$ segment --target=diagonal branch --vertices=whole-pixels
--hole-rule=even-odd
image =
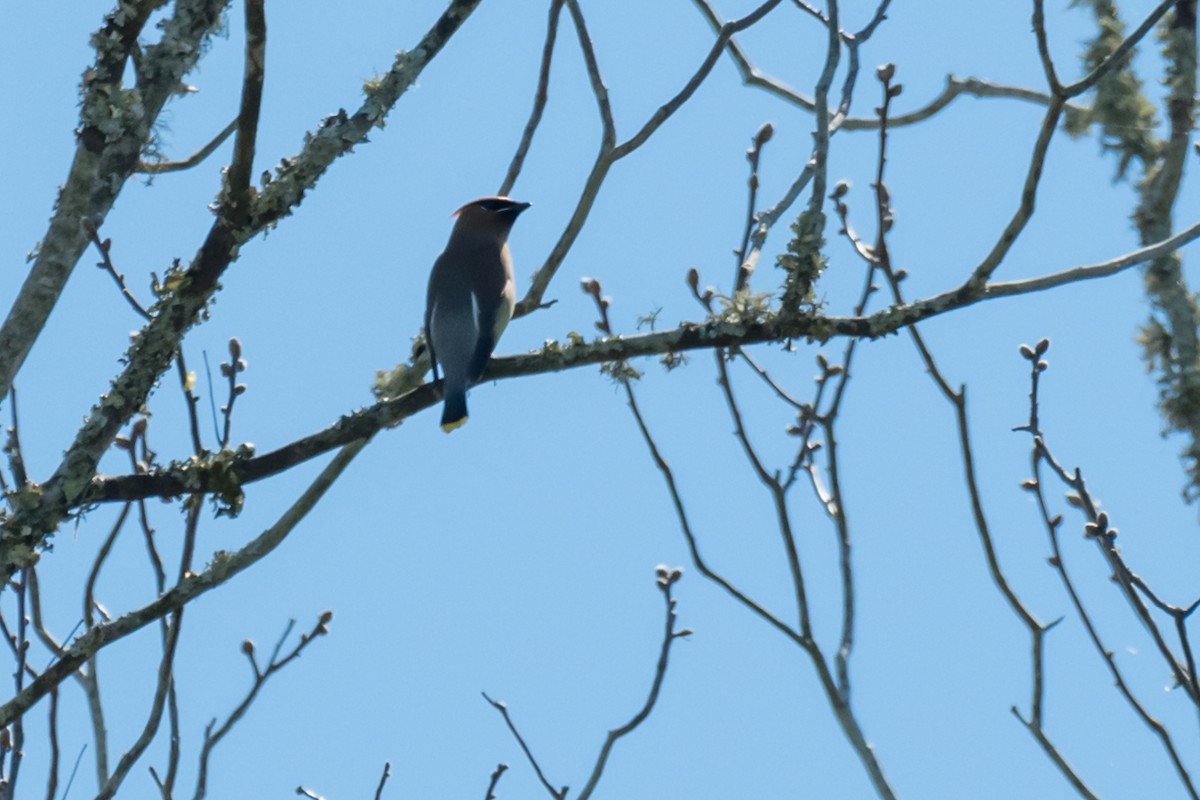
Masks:
[[[518,146],[498,193],[501,197],[508,195],[517,180],[531,145],[533,137],[541,121],[548,98],[548,89],[552,59],[557,37],[558,25],[564,0],[551,0],[547,30],[534,100],[534,105]]]
[[[530,286],[525,295],[516,305],[514,318],[527,314],[541,306],[546,291],[586,221],[600,188],[610,169],[616,162],[637,150],[690,98],[707,78],[726,43],[734,33],[745,30],[758,22],[779,4],[782,0],[767,0],[744,17],[724,24],[708,53],[691,77],[675,95],[656,110],[630,139],[615,145],[615,131],[610,141],[609,117],[606,113],[607,93],[594,59],[586,56],[590,49],[590,41],[586,34],[581,14],[574,17],[584,51],[590,80],[600,108],[604,127],[604,138],[600,151],[580,193],[580,197],[566,227],[543,264],[532,276]]]
[[[8,725],[54,688],[70,677],[92,656],[103,648],[181,608],[197,597],[223,584],[272,552],[298,525],[368,442],[365,438],[342,449],[301,495],[274,524],[253,540],[235,552],[217,554],[206,569],[197,574],[190,574],[161,596],[145,606],[90,629],[73,642],[57,660],[18,694],[0,706],[0,727]]]
[[[161,174],[189,169],[200,164],[221,146],[238,128],[238,119],[235,118],[209,142],[187,158],[177,161],[157,161],[151,162],[139,161],[137,171],[144,174]]]
[[[1013,297],[1119,273],[1200,238],[1200,222],[1164,241],[1102,263],[1076,267],[1036,278],[991,284],[979,294],[969,294],[960,287],[923,300],[895,305],[873,314],[844,317],[798,316],[784,321],[772,315],[743,324],[733,331],[719,320],[702,323],[685,323],[675,329],[633,336],[614,336],[588,343],[548,344],[542,351],[524,355],[493,358],[483,378],[484,382],[559,371],[632,358],[693,350],[737,347],[797,338],[824,341],[836,337],[878,338],[896,332],[917,322],[996,298]],[[322,454],[395,425],[440,401],[439,389],[427,383],[399,397],[382,400],[369,407],[345,415],[329,427],[258,456],[240,455],[232,461],[179,462],[149,473],[93,478],[71,506],[153,497],[174,497],[190,491],[212,491],[232,480],[242,484],[262,480]]]
[[[475,8],[481,0],[455,0],[413,51],[400,53],[391,71],[367,89],[363,106],[351,117],[343,112],[326,120],[319,131],[307,137],[302,152],[279,168],[274,179],[243,209],[237,196],[225,196],[235,205],[223,208],[191,266],[176,278],[177,289],[163,297],[153,310],[154,318],[141,332],[127,356],[127,366],[108,393],[95,405],[54,475],[41,486],[42,499],[35,507],[10,517],[0,535],[0,581],[4,581],[48,539],[95,474],[97,463],[119,430],[142,403],[172,359],[184,334],[196,321],[218,287],[218,279],[237,256],[241,244],[287,215],[334,160],[362,141],[373,126],[381,123],[390,109]],[[241,169],[248,157],[249,137],[244,137],[233,162]],[[0,346],[0,385],[5,382],[3,361],[9,348]],[[243,177],[231,174],[231,190],[238,190]],[[250,122],[239,120],[239,130],[250,132]],[[249,100],[242,107],[253,112],[257,106]]]
[[[88,242],[80,223],[85,218],[98,228],[136,167],[158,115],[185,75],[196,65],[207,39],[218,29],[226,0],[179,0],[171,17],[164,22],[161,41],[145,49],[136,88],[126,89],[120,82],[129,54],[149,14],[163,2],[142,0],[130,16],[125,2],[109,16],[109,25],[95,38],[97,62],[84,73],[81,121],[75,155],[66,181],[59,191],[54,213],[32,267],[0,330],[0,397],[4,396],[40,333]]]
[[[251,200],[250,183],[256,144],[264,80],[266,36],[266,23],[263,5],[264,0],[245,0],[245,20],[247,36],[245,49],[243,85],[234,146],[233,158],[227,173],[228,202],[224,204],[231,226],[239,227],[245,224]]]

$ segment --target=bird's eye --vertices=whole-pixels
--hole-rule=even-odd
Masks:
[[[498,212],[507,208],[511,204],[501,200],[488,200],[481,203],[481,204],[484,209],[490,212]]]

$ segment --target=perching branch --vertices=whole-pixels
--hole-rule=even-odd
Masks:
[[[875,338],[900,331],[911,324],[991,299],[1015,296],[1116,274],[1200,238],[1200,222],[1167,240],[1111,260],[1030,279],[991,284],[975,295],[960,287],[923,300],[898,304],[872,315],[844,317],[798,316],[785,321],[768,312],[761,320],[730,326],[718,318],[704,323],[687,323],[675,329],[631,336],[615,336],[592,342],[551,343],[538,353],[492,359],[482,381],[491,381],[560,371],[609,362],[682,351],[737,347],[805,338],[823,341],[837,337]],[[382,400],[364,409],[347,414],[327,428],[259,456],[240,455],[198,463],[176,463],[148,474],[94,478],[75,502],[75,506],[150,497],[175,497],[192,490],[211,492],[233,481],[238,485],[255,482],[403,421],[440,401],[437,386],[427,384],[399,397]]]
[[[143,402],[176,351],[183,335],[197,320],[217,288],[219,278],[235,258],[241,245],[291,212],[306,191],[335,159],[363,140],[374,125],[380,124],[392,107],[477,6],[480,0],[455,0],[413,51],[401,52],[389,73],[367,88],[363,106],[353,115],[339,114],[326,120],[318,132],[308,137],[300,154],[278,169],[273,179],[244,207],[242,200],[248,200],[248,173],[255,122],[239,117],[242,143],[236,146],[227,195],[215,222],[191,266],[167,281],[172,287],[152,309],[153,320],[142,330],[128,355],[128,363],[111,390],[95,405],[53,476],[41,485],[42,499],[37,510],[13,515],[0,532],[0,582],[4,581],[48,540],[95,474],[97,463],[120,429]],[[9,385],[4,362],[10,349],[6,342],[0,349],[0,387]],[[257,114],[252,79],[243,103],[243,112]],[[72,221],[81,242],[85,241],[76,215]],[[6,340],[0,329],[0,344]]]

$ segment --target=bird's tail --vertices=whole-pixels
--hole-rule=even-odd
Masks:
[[[441,426],[442,430],[448,433],[462,426],[467,422],[468,416],[465,390],[447,390],[444,399],[444,405]]]

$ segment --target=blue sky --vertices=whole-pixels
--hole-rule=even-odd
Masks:
[[[696,632],[676,645],[660,701],[649,721],[616,746],[598,797],[869,797],[871,787],[836,725],[805,656],[694,571],[669,498],[619,390],[593,367],[476,387],[469,426],[447,438],[429,411],[379,435],[277,553],[188,609],[177,669],[183,736],[182,786],[190,787],[204,724],[237,704],[250,682],[239,644],[250,637],[265,654],[291,617],[303,631],[332,608],[331,633],[276,677],[213,758],[210,796],[282,796],[300,784],[328,798],[370,797],[385,760],[394,766],[386,797],[481,797],[496,763],[509,763],[498,797],[533,797],[543,790],[483,692],[505,702],[554,784],[581,788],[605,734],[639,709],[651,680],[663,623],[654,565],[685,566],[676,594],[680,625]],[[486,0],[366,144],[336,163],[290,219],[242,249],[206,322],[184,342],[191,368],[224,360],[228,338],[239,337],[249,364],[233,434],[265,451],[317,430],[370,401],[373,375],[405,358],[420,325],[428,269],[444,244],[454,208],[499,186],[532,104],[547,4]],[[902,797],[1074,797],[1009,708],[1029,713],[1029,637],[989,581],[963,484],[953,416],[904,335],[861,346],[838,429],[859,594],[853,706],[890,779]],[[1135,270],[1106,280],[977,306],[927,322],[922,331],[951,383],[966,383],[982,493],[1002,562],[1016,590],[1042,621],[1066,618],[1048,637],[1046,732],[1101,796],[1184,796],[1160,747],[1118,696],[1045,559],[1049,549],[1030,495],[1019,488],[1029,466],[1027,379],[1018,344],[1052,338],[1042,397],[1043,425],[1060,460],[1080,467],[1117,526],[1127,561],[1172,602],[1195,598],[1196,509],[1180,503],[1179,439],[1165,438],[1134,336],[1148,312]],[[618,333],[655,308],[663,327],[700,316],[683,279],[691,266],[719,290],[728,290],[744,218],[747,145],[763,121],[776,127],[760,168],[762,205],[775,203],[808,159],[812,117],[742,84],[724,59],[699,92],[646,146],[613,169],[590,220],[546,296],[557,304],[512,324],[496,352],[513,355],[594,327],[595,311],[578,287],[583,276],[601,279]],[[992,245],[1014,208],[1042,109],[1015,101],[962,99],[925,124],[892,132],[888,177],[897,219],[889,247],[913,298],[956,286]],[[769,503],[734,439],[710,355],[668,374],[650,360],[637,390],[644,415],[674,471],[707,560],[790,622],[787,568]],[[76,2],[67,16],[30,3],[10,8],[9,89],[0,298],[14,297],[72,155],[78,80],[107,3]],[[443,3],[361,1],[350,11],[269,2],[266,83],[255,175],[291,155],[324,115],[358,106],[361,86],[434,23]],[[18,378],[22,437],[31,476],[48,477],[81,418],[117,371],[136,319],[88,252]],[[853,113],[867,116],[879,101],[873,66],[895,62],[904,112],[936,95],[948,73],[1041,88],[1042,78],[1026,4],[897,3],[868,46]],[[1111,258],[1138,247],[1128,219],[1136,199],[1094,140],[1058,134],[1051,147],[1037,213],[996,278],[1028,277]],[[599,123],[576,41],[564,15],[545,119],[513,196],[533,203],[511,236],[520,293],[561,232],[599,144]],[[689,3],[583,4],[623,140],[689,78],[713,35]],[[197,169],[128,184],[102,230],[133,291],[147,298],[149,275],[193,255],[207,229],[229,143]],[[1149,710],[1171,726],[1190,765],[1196,766],[1195,718],[1065,506],[1067,555],[1108,645]],[[235,116],[241,69],[241,9],[189,81],[200,91],[168,105],[160,145],[173,158],[191,153]],[[50,627],[64,637],[80,617],[80,583],[118,509],[105,506],[60,532],[40,571]],[[102,654],[111,749],[118,754],[136,737],[149,704],[159,634],[149,629]],[[759,68],[808,93],[823,60],[822,30],[787,4],[741,40]],[[820,641],[833,651],[839,599],[834,531],[804,486],[790,498]],[[201,524],[200,553],[233,549],[270,525],[322,467],[322,459],[250,488],[241,517]],[[783,468],[791,459],[790,412],[737,364],[734,384],[764,458]],[[114,614],[144,605],[155,590],[137,530],[121,535],[97,593]],[[835,136],[829,177],[850,179],[852,220],[869,237],[875,135],[845,132]],[[150,400],[152,443],[164,461],[189,454],[182,400],[170,375]],[[853,307],[863,269],[830,223],[829,267],[819,291],[833,314]],[[811,397],[816,353],[841,354],[836,343],[754,351],[799,397]],[[1054,2],[1048,28],[1061,73],[1072,77],[1089,16]],[[80,692],[66,689],[60,742],[68,764],[91,739]],[[40,793],[45,759],[39,708],[28,736],[24,792]],[[158,539],[171,551],[183,524],[175,506],[151,504]],[[161,742],[127,779],[126,797],[154,796],[145,766],[165,763]],[[754,280],[757,291],[780,285],[772,260],[787,242],[778,226]],[[90,743],[71,797],[95,792]],[[1179,228],[1200,217],[1200,202],[1185,189],[1175,217]],[[843,3],[849,28],[861,27],[875,5]],[[1156,94],[1158,59],[1150,52],[1137,62]],[[717,6],[729,18],[754,7],[742,0]],[[1153,3],[1126,3],[1125,19],[1140,19]]]

